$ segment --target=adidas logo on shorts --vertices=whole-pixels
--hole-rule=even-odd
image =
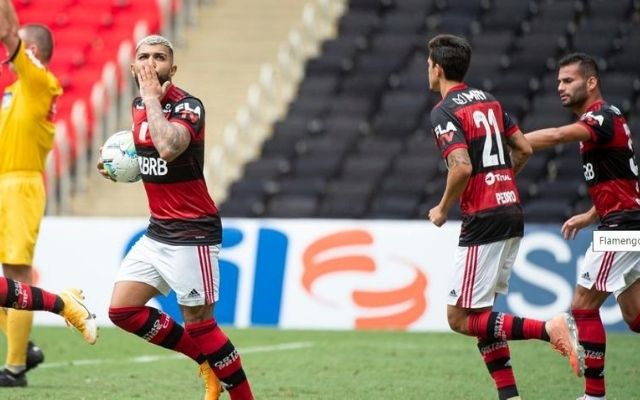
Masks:
[[[456,297],[457,295],[456,291],[454,290],[456,289],[452,290],[449,292],[449,296],[452,297]]]
[[[591,280],[590,276],[588,272],[584,272],[586,273],[582,274],[581,278],[585,280],[589,281]]]
[[[200,293],[195,289],[191,289],[193,290],[186,296],[190,298],[196,297],[200,297]]]

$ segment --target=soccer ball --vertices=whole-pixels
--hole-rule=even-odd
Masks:
[[[132,131],[128,130],[124,130],[115,133],[108,138],[101,149],[101,158],[105,169],[110,177],[114,179],[118,182],[134,182],[140,180],[141,176],[140,168],[136,151],[134,144]]]

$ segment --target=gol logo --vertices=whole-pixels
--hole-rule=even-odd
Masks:
[[[410,262],[400,260],[399,264],[403,264],[415,272],[415,277],[409,284],[403,287],[374,291],[354,289],[351,294],[351,298],[354,304],[368,311],[366,316],[357,317],[355,321],[355,329],[406,329],[423,315],[427,307],[426,294],[427,278],[423,271],[416,265]],[[333,274],[345,272],[360,272],[373,275],[380,267],[373,258],[365,254],[336,254],[329,256],[337,249],[355,246],[370,246],[373,242],[373,237],[365,230],[349,230],[334,233],[317,240],[308,247],[303,256],[304,271],[302,278],[302,285],[307,292],[313,296],[312,286],[319,279]]]

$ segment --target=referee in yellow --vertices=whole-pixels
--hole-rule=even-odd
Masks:
[[[44,214],[46,198],[43,177],[46,160],[54,142],[55,125],[53,121],[56,100],[62,93],[62,88],[55,76],[47,68],[53,52],[53,40],[51,32],[45,26],[34,24],[19,27],[17,17],[10,0],[0,0],[0,39],[5,46],[8,58],[5,63],[9,63],[19,79],[5,89],[0,110],[0,259],[5,277],[32,285],[32,262],[41,220]],[[0,313],[0,327],[7,335],[7,355],[5,368],[0,374],[0,387],[27,386],[26,371],[43,360],[41,351],[38,358],[27,364],[27,351],[33,319],[32,311],[23,311],[3,308]]]

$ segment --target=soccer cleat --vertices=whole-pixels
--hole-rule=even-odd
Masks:
[[[200,365],[200,375],[203,379],[205,384],[205,395],[204,400],[218,400],[223,389],[221,383],[209,365],[206,361]]]
[[[550,320],[546,322],[545,326],[550,338],[550,342],[554,349],[559,352],[564,356],[568,357],[571,367],[578,378],[583,376],[585,368],[585,353],[583,347],[579,344],[577,336],[577,329],[575,321],[568,313],[561,313]]]
[[[23,371],[17,374],[12,373],[12,372],[5,368],[4,370],[0,372],[0,387],[27,387],[26,371]]]
[[[44,355],[42,350],[36,345],[30,340],[27,347],[26,366],[25,373],[35,368],[44,361]]]
[[[97,325],[95,319],[95,315],[90,312],[83,302],[84,298],[81,290],[77,289],[69,289],[59,294],[64,303],[64,307],[61,314],[65,319],[67,325],[71,326],[78,330],[89,344],[94,344],[97,339]]]

